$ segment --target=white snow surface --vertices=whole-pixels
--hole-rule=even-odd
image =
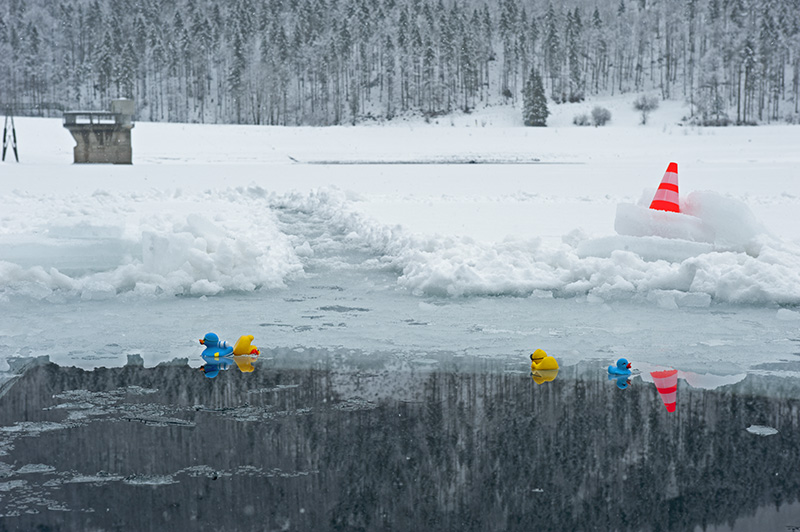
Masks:
[[[704,317],[731,312],[743,321],[758,322],[745,334],[754,343],[773,326],[775,336],[764,340],[784,345],[766,357],[705,358],[707,366],[752,367],[762,360],[780,361],[793,354],[800,324],[795,308],[800,302],[800,149],[800,127],[777,125],[742,128],[692,128],[677,123],[687,110],[676,102],[664,102],[644,127],[625,98],[553,107],[549,128],[522,128],[517,108],[493,108],[432,123],[399,120],[381,125],[320,128],[136,123],[133,133],[133,165],[73,165],[73,140],[57,119],[15,118],[21,163],[9,151],[0,169],[0,312],[0,356],[50,353],[51,358],[88,367],[123,363],[124,353],[143,353],[148,363],[193,353],[186,341],[224,324],[223,336],[259,333],[252,327],[269,327],[268,346],[333,345],[358,349],[433,350],[478,348],[489,354],[510,352],[498,346],[498,336],[514,338],[510,350],[536,348],[532,324],[524,322],[526,305],[546,305],[556,330],[559,316],[609,332],[627,326],[623,321],[655,312],[693,330],[700,323],[718,332]],[[677,161],[682,214],[647,209],[670,161]],[[405,324],[422,324],[429,332],[444,307],[446,328],[459,323],[482,335],[480,343],[445,332],[395,335],[391,317],[406,311]],[[560,346],[577,359],[627,351],[629,342],[612,333],[605,348],[589,350],[570,339]],[[598,104],[612,108],[612,125],[599,128],[571,126],[571,117]],[[151,343],[107,338],[117,329],[142,339],[166,315],[174,330],[155,334]],[[306,328],[309,313],[292,316],[291,302],[319,300],[320,323]],[[587,317],[610,309],[625,313],[603,324]],[[652,333],[642,334],[640,356],[662,364],[646,347]],[[281,313],[249,322],[253,308],[269,308]],[[349,320],[370,315],[372,337]],[[709,331],[692,330],[690,344],[699,345]],[[63,331],[84,350],[59,344]],[[323,305],[320,286],[338,295]],[[206,321],[191,316],[201,304]]]

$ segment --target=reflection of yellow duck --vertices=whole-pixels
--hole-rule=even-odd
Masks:
[[[252,354],[248,355],[236,355],[232,358],[237,365],[241,372],[246,373],[253,372],[255,368],[254,369],[253,363],[257,361],[258,357],[258,354]]]
[[[533,380],[538,384],[553,381],[556,377],[558,373],[559,367],[558,363],[554,357],[547,355],[542,349],[538,349],[530,355],[531,361],[531,375]]]

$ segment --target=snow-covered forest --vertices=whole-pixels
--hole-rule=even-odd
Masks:
[[[800,0],[613,0],[557,4],[540,0],[135,0],[6,0],[0,11],[0,103],[20,114],[56,114],[63,109],[106,109],[113,97],[135,98],[139,120],[290,125],[325,125],[388,119],[408,113],[432,116],[489,105],[518,102],[532,70],[539,72],[551,102],[579,101],[589,96],[646,92],[664,99],[685,100],[695,121],[706,124],[800,122]]]

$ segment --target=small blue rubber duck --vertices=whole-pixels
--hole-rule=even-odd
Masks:
[[[204,338],[199,340],[200,344],[204,345],[205,349],[201,355],[205,359],[212,358],[217,359],[222,356],[230,355],[233,351],[233,347],[228,346],[226,341],[220,341],[220,340],[217,334],[213,333],[207,333]]]
[[[616,366],[608,366],[608,373],[615,376],[626,376],[631,375],[631,364],[625,358],[621,358],[616,361]]]

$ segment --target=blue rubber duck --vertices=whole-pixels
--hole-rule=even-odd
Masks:
[[[616,366],[608,366],[608,374],[615,376],[627,376],[631,375],[631,364],[625,358],[621,358],[616,361]]]
[[[226,341],[220,341],[220,340],[217,334],[213,333],[207,333],[204,338],[199,340],[200,344],[204,345],[205,349],[201,355],[204,359],[208,357],[217,358],[221,356],[225,356],[231,354],[233,351],[233,347],[228,346]]]

